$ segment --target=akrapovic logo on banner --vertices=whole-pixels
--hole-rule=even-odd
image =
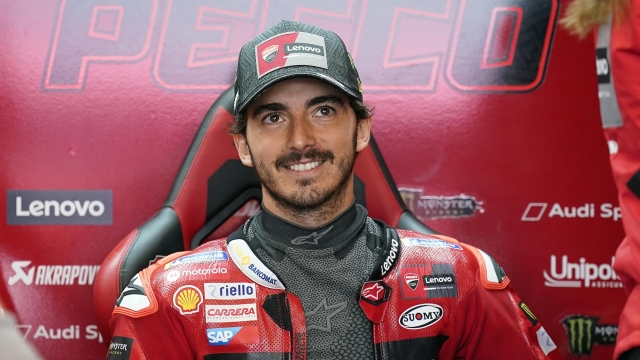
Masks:
[[[113,216],[112,190],[7,190],[7,224],[12,225],[111,225]]]
[[[26,286],[35,285],[92,285],[96,275],[100,267],[99,265],[32,265],[32,261],[26,260],[21,261],[13,261],[10,266],[14,273],[8,277],[8,283],[11,287],[21,281]]]

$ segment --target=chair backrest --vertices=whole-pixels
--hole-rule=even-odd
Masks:
[[[94,284],[94,304],[102,334],[107,339],[111,338],[108,325],[117,297],[133,276],[156,259],[175,252],[194,249],[213,235],[226,236],[238,227],[219,231],[222,225],[248,201],[254,199],[261,200],[261,186],[253,170],[242,165],[226,126],[232,119],[233,89],[229,89],[220,95],[207,113],[195,136],[165,203],[152,218],[130,233],[112,250],[103,262]],[[428,233],[434,232],[413,216],[404,204],[373,137],[369,147],[360,153],[356,161],[354,187],[356,201],[367,208],[370,216],[384,221],[394,227]]]

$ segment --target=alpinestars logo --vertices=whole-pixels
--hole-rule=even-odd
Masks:
[[[328,232],[332,230],[333,226],[333,224],[330,228],[319,234],[316,232],[314,232],[306,236],[303,236],[297,237],[291,240],[291,244],[296,245],[301,245],[305,244],[318,245],[318,240],[328,233]]]
[[[582,315],[571,315],[560,321],[565,328],[568,338],[569,345],[571,353],[575,356],[590,356],[594,345],[614,345],[618,332],[618,325],[608,324],[598,324],[599,318]]]
[[[616,274],[613,268],[615,257],[611,257],[611,263],[597,264],[587,262],[585,258],[581,257],[577,263],[569,262],[567,255],[563,255],[559,264],[555,255],[551,255],[550,262],[550,274],[543,270],[543,275],[545,279],[545,286],[550,287],[564,287],[577,288],[581,287],[602,288],[622,288],[622,284]]]
[[[32,261],[13,261],[10,266],[15,273],[8,278],[8,283],[11,287],[20,281],[28,286],[32,285],[92,285],[96,274],[101,266],[97,265],[46,265],[30,266]]]

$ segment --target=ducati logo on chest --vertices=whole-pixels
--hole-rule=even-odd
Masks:
[[[419,277],[417,274],[413,273],[406,273],[404,276],[404,280],[408,287],[409,286],[412,290],[416,289],[418,285]]]

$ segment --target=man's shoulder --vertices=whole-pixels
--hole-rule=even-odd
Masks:
[[[159,307],[166,303],[174,304],[179,311],[183,302],[179,298],[190,298],[189,302],[195,304],[201,304],[204,297],[201,290],[206,282],[224,280],[229,278],[231,264],[226,246],[226,239],[223,238],[206,243],[191,251],[178,252],[161,259],[138,273],[134,277],[122,292],[116,304],[114,312],[136,318],[146,316],[157,312]],[[158,297],[164,299],[164,301],[158,301]],[[183,311],[189,311],[186,307]]]
[[[453,238],[441,235],[430,234],[428,235],[406,230],[397,230],[402,248],[401,262],[400,266],[405,266],[413,264],[446,264],[452,266],[461,276],[477,280],[484,287],[491,290],[500,290],[506,288],[510,281],[501,267],[489,254],[474,246],[463,243]]]

